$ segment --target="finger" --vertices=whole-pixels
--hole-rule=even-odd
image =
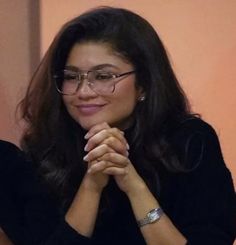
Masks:
[[[107,145],[105,144],[103,144],[96,147],[96,148],[92,150],[86,155],[85,156],[83,159],[85,161],[90,162],[96,160],[100,157],[101,157],[106,153],[114,152],[114,150]]]
[[[94,160],[89,162],[88,161],[88,166],[87,170],[89,170],[90,167],[95,164],[99,162],[98,160]]]
[[[122,168],[121,167],[123,166],[119,166],[118,164],[118,166],[111,162],[107,161],[100,161],[92,165],[91,166],[88,170],[88,174],[89,173],[93,174],[97,172],[101,172],[107,168],[114,167]]]
[[[104,154],[100,159],[99,157],[99,161],[101,161],[112,162],[113,164],[114,165],[120,167],[126,167],[130,162],[130,160],[126,157],[118,153],[115,152],[112,152]]]
[[[85,151],[89,151],[94,148],[98,145],[102,143],[110,143],[108,144],[112,147],[116,147],[115,151],[116,150],[122,151],[125,149],[129,149],[128,143],[127,142],[124,136],[124,133],[118,129],[116,128],[111,128],[107,129],[104,129],[94,135],[90,138],[89,139],[85,147]]]
[[[116,128],[110,128],[108,129],[103,129],[98,132],[90,137],[85,147],[85,150],[89,151],[97,145],[103,142],[106,138],[111,137],[117,138],[119,140],[125,144],[127,144],[126,139],[124,137],[124,133]]]
[[[127,166],[130,162],[129,158],[118,153],[113,151],[111,148],[107,148],[107,146],[105,145],[101,145],[87,154],[84,158],[83,160],[89,162],[94,162],[95,160],[95,163],[102,161],[105,161],[112,162],[116,165],[119,165],[123,167]]]
[[[130,163],[129,159],[128,159],[121,155],[116,153],[108,153],[110,154],[106,154],[106,159],[104,156],[102,159],[96,160],[98,161],[91,165],[90,166],[90,171],[93,172],[102,171],[106,169],[106,168],[115,167],[120,168],[124,168]]]
[[[110,167],[103,170],[104,175],[105,174],[112,175],[126,175],[128,173],[128,169],[126,168]]]
[[[121,154],[127,157],[128,157],[129,154],[128,151],[127,143],[124,143],[117,139],[118,138],[111,137],[109,137],[103,141],[102,144],[106,144],[107,145],[111,148],[116,152]]]
[[[130,162],[129,159],[119,154],[115,153],[107,153],[102,156],[102,157],[97,159],[90,162],[89,163],[89,171],[92,172],[101,171],[107,168],[114,166],[114,167],[123,168],[127,166]]]
[[[102,123],[98,124],[94,126],[88,131],[84,137],[86,139],[88,139],[97,133],[104,129],[107,129],[111,127],[105,122]]]

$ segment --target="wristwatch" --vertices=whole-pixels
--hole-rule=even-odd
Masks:
[[[137,221],[139,227],[141,227],[147,224],[153,223],[158,221],[160,219],[164,212],[161,208],[155,208],[148,212],[145,218]]]

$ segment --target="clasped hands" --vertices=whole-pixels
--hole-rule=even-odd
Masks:
[[[129,151],[129,146],[124,136],[124,132],[116,128],[112,128],[106,123],[102,123],[94,126],[89,130],[85,136],[87,143],[84,149],[87,153],[84,158],[88,165],[88,169],[85,177],[86,181],[90,182],[90,186],[93,186],[96,190],[101,191],[107,184],[110,176],[113,176],[119,188],[123,191],[128,194],[136,190],[137,184],[142,185],[144,184],[143,180],[137,173],[135,169],[130,161],[128,157],[129,156],[128,149]]]

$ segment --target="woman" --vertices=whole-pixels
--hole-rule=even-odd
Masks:
[[[183,244],[232,244],[235,237],[235,195],[231,176],[223,161],[218,139],[212,127],[191,113],[188,102],[174,74],[162,43],[154,30],[146,20],[136,14],[124,9],[105,7],[87,12],[65,24],[54,40],[35,75],[21,104],[24,119],[28,122],[28,127],[22,140],[22,148],[36,165],[42,181],[57,203],[56,208],[61,209],[63,219],[58,227],[54,229],[54,244]]]

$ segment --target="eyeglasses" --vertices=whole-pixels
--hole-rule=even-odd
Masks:
[[[81,84],[85,78],[87,80],[87,84],[91,90],[100,95],[108,94],[113,93],[115,89],[115,85],[128,75],[135,73],[135,70],[131,71],[120,74],[116,74],[111,72],[107,72],[102,70],[94,70],[83,72],[79,71],[67,70],[63,70],[62,72],[54,76],[57,91],[61,94],[66,95],[74,95],[77,91],[79,88]]]

